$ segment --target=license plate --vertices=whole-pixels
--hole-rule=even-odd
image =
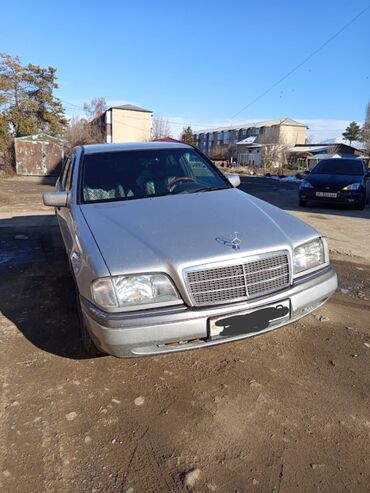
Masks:
[[[290,319],[290,304],[289,299],[285,301],[263,307],[258,309],[233,313],[226,315],[209,318],[209,334],[210,338],[229,337],[252,333],[256,333]]]
[[[316,192],[316,196],[319,197],[324,197],[337,198],[337,193],[333,192]]]

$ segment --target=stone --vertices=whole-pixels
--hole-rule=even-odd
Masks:
[[[184,485],[191,488],[195,486],[195,484],[199,479],[201,472],[202,471],[198,468],[194,468],[187,472],[184,476]]]
[[[325,466],[325,464],[321,464],[311,463],[310,465],[313,470],[320,468],[326,467]]]
[[[84,440],[85,444],[91,444],[92,442],[92,438],[90,436],[86,436]]]
[[[74,412],[71,412],[67,414],[65,415],[67,416],[65,416],[68,421],[72,421],[77,417],[77,413],[73,411]]]
[[[136,398],[134,402],[136,406],[140,406],[144,404],[145,400],[143,396],[140,396]]]

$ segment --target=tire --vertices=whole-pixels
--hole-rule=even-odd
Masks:
[[[301,207],[305,207],[307,205],[307,201],[299,199],[299,206]]]
[[[355,209],[360,210],[366,209],[365,208],[367,202],[366,197],[366,195],[365,194],[359,203],[355,205]]]
[[[92,357],[97,357],[103,355],[102,351],[99,350],[92,339],[85,325],[84,321],[80,302],[79,297],[79,293],[76,287],[76,300],[77,308],[79,323],[79,332],[81,344],[82,347],[87,356]]]

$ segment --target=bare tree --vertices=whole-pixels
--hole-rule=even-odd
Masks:
[[[281,172],[283,167],[287,164],[287,154],[288,146],[281,144],[265,144],[262,149],[262,162],[266,170],[273,168],[279,168]]]
[[[367,150],[368,155],[370,155],[370,101],[368,102],[366,113],[365,122],[363,125],[361,133],[362,133],[362,140],[364,144],[365,148],[366,152]]]
[[[152,134],[152,138],[153,140],[161,138],[170,137],[172,136],[171,131],[168,120],[158,115],[153,116]]]
[[[287,165],[287,157],[288,151],[291,146],[286,144],[285,140],[280,134],[280,132],[274,131],[273,133],[265,136],[260,136],[259,141],[263,145],[262,150],[262,161],[265,171],[274,168],[279,168],[281,173],[283,167]]]
[[[326,147],[326,151],[328,155],[335,155],[339,153],[340,149],[340,145],[335,143],[331,144]]]
[[[89,102],[84,102],[84,109],[86,116],[88,131],[89,135],[91,139],[92,143],[105,143],[105,127],[104,114],[107,109],[107,104],[105,98],[101,97],[97,97]]]
[[[230,144],[225,144],[221,145],[216,145],[211,148],[210,154],[210,158],[213,159],[230,161],[232,157],[232,145]]]
[[[91,102],[85,102],[83,106],[86,117],[89,122],[91,122],[102,115],[107,109],[107,105],[106,101],[104,97],[97,97],[93,99],[92,98]]]
[[[78,116],[73,116],[69,121],[68,126],[65,131],[64,136],[70,147],[72,148],[76,146],[94,143],[95,141],[93,137],[90,132],[90,128],[87,120]]]

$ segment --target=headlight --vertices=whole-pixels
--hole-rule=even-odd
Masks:
[[[341,189],[343,190],[357,190],[361,187],[361,183],[356,182],[358,183],[353,183],[346,186]]]
[[[301,188],[314,188],[312,184],[307,180],[303,180],[301,184]]]
[[[300,274],[305,271],[313,269],[328,263],[328,249],[326,241],[322,238],[317,238],[317,239],[306,243],[295,248],[294,253],[294,275]]]
[[[124,307],[137,306],[159,303],[168,304],[175,303],[181,300],[171,280],[164,274],[140,274],[136,275],[131,275],[117,276],[110,278],[97,279],[92,284],[92,292],[93,298],[98,305],[105,307]]]

